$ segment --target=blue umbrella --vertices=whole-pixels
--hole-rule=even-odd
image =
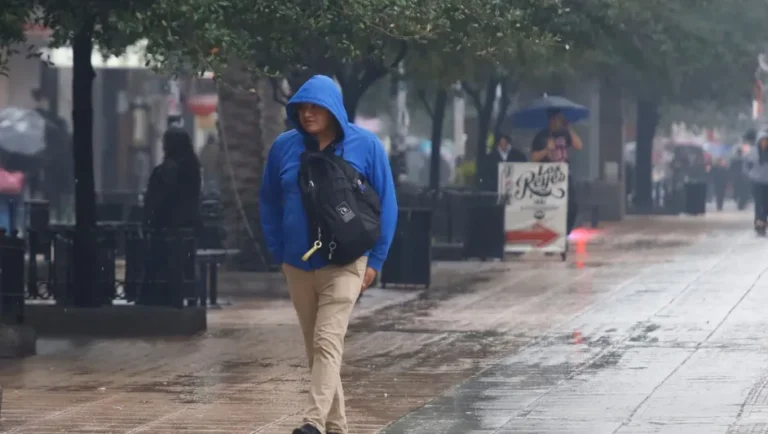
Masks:
[[[513,128],[534,129],[542,129],[547,127],[548,123],[549,113],[554,110],[560,111],[569,123],[575,123],[589,117],[590,113],[589,109],[581,105],[575,103],[565,98],[556,96],[546,96],[536,100],[526,107],[519,110],[512,114],[511,119],[511,124]]]

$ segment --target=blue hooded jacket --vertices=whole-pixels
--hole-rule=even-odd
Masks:
[[[381,237],[369,254],[368,266],[379,272],[386,258],[396,229],[397,219],[397,204],[394,183],[387,154],[382,144],[375,135],[349,122],[339,87],[330,77],[317,75],[313,77],[299,89],[287,105],[287,116],[295,128],[277,137],[269,152],[260,193],[260,214],[262,227],[268,249],[276,263],[285,263],[304,270],[319,269],[329,264],[326,256],[316,253],[306,262],[301,259],[302,255],[309,250],[314,239],[310,240],[308,219],[303,206],[297,178],[300,164],[300,156],[305,150],[305,139],[311,138],[302,129],[298,117],[297,104],[310,103],[326,108],[337,120],[344,135],[338,146],[337,155],[344,149],[344,158],[365,177],[377,193],[381,201]]]

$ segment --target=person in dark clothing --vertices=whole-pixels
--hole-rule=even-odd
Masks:
[[[730,180],[732,185],[734,199],[736,202],[738,210],[745,210],[750,198],[748,181],[744,172],[744,154],[742,148],[737,148],[735,155],[731,160],[729,171]]]
[[[521,151],[512,146],[512,139],[507,135],[502,135],[499,138],[494,149],[488,154],[485,157],[481,174],[480,183],[483,190],[490,191],[498,191],[498,164],[504,162],[528,162],[527,156]]]
[[[766,223],[768,220],[768,134],[762,132],[757,139],[757,146],[752,149],[745,159],[745,171],[753,186],[753,195],[755,203],[755,220],[754,227],[756,232],[763,237],[766,233]]]
[[[553,110],[549,112],[549,125],[535,136],[532,143],[531,162],[569,162],[568,155],[571,149],[579,150],[583,149],[583,143],[579,136],[575,133],[561,112]],[[575,225],[578,212],[571,173],[569,171],[568,180],[568,189],[567,222],[566,233],[570,234]]]
[[[202,226],[200,212],[201,181],[200,164],[194,150],[189,134],[181,128],[170,128],[163,136],[164,160],[151,174],[144,200],[144,228],[148,230],[144,281],[138,303],[146,305],[156,305],[182,307],[186,296],[195,291],[187,285],[190,280],[194,281],[195,268],[194,245],[194,237],[199,234]]]
[[[176,229],[187,228],[197,230],[200,226],[200,216],[199,207],[201,191],[201,181],[200,164],[188,133],[182,129],[176,128],[170,128],[163,136],[164,161],[154,169],[150,177],[144,201],[144,208],[145,226],[151,229]]]
[[[46,121],[44,136],[46,147],[46,157],[40,170],[29,173],[29,192],[33,197],[42,192],[49,202],[51,211],[60,219],[67,219],[70,209],[73,204],[74,182],[74,175],[72,153],[72,141],[66,121],[60,116],[51,110],[51,101],[46,97],[41,89],[32,89],[31,95],[37,106],[34,110]]]
[[[712,166],[710,172],[710,177],[713,187],[717,210],[722,212],[724,204],[729,178],[729,168],[726,160],[721,158],[716,160]]]

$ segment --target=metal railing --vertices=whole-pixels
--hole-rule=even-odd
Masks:
[[[434,241],[439,243],[460,244],[464,242],[467,234],[467,225],[472,223],[470,217],[472,208],[478,206],[483,207],[506,203],[507,198],[497,193],[468,188],[458,188],[444,189],[437,193],[427,190],[420,190],[412,188],[402,188],[398,193],[398,203],[401,208],[407,208],[414,207],[432,209],[432,236]]]
[[[90,235],[95,243],[97,263],[93,275],[100,296],[107,304],[114,300],[122,300],[139,304],[182,307],[202,304],[200,298],[205,296],[197,286],[196,271],[196,237],[194,231],[190,229],[147,231],[131,224],[123,226],[113,224],[94,229]],[[42,238],[50,240],[50,244],[34,242],[28,242],[27,248],[30,253],[29,270],[26,281],[26,300],[54,300],[60,304],[69,305],[73,303],[74,295],[78,289],[73,286],[73,260],[75,252],[75,230],[70,227],[54,227],[49,234],[39,234],[31,229],[27,242]],[[38,279],[39,267],[47,272],[46,278]],[[118,272],[117,264],[123,264],[123,272]],[[40,251],[50,249],[50,256]]]

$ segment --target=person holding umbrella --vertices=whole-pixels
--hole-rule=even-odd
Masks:
[[[553,108],[548,110],[548,126],[540,131],[533,139],[531,153],[531,162],[568,162],[569,149],[583,150],[583,143],[581,139],[573,130],[560,109]],[[578,212],[571,174],[569,172],[568,181],[568,196],[566,233],[570,234],[575,224],[576,216]]]
[[[560,110],[556,109],[550,109],[548,113],[548,126],[540,131],[534,138],[532,145],[532,150],[531,159],[535,162],[568,162],[568,150],[572,148],[578,150],[583,149],[583,143],[579,136],[575,133]]]
[[[531,162],[569,162],[569,153],[571,149],[580,150],[584,147],[581,139],[573,130],[570,125],[584,119],[590,118],[590,110],[563,97],[545,95],[524,108],[515,112],[511,118],[512,127],[540,130],[533,140],[531,150]],[[574,188],[571,174],[569,172],[568,181],[567,226],[565,232],[569,235],[575,225],[577,213]]]

